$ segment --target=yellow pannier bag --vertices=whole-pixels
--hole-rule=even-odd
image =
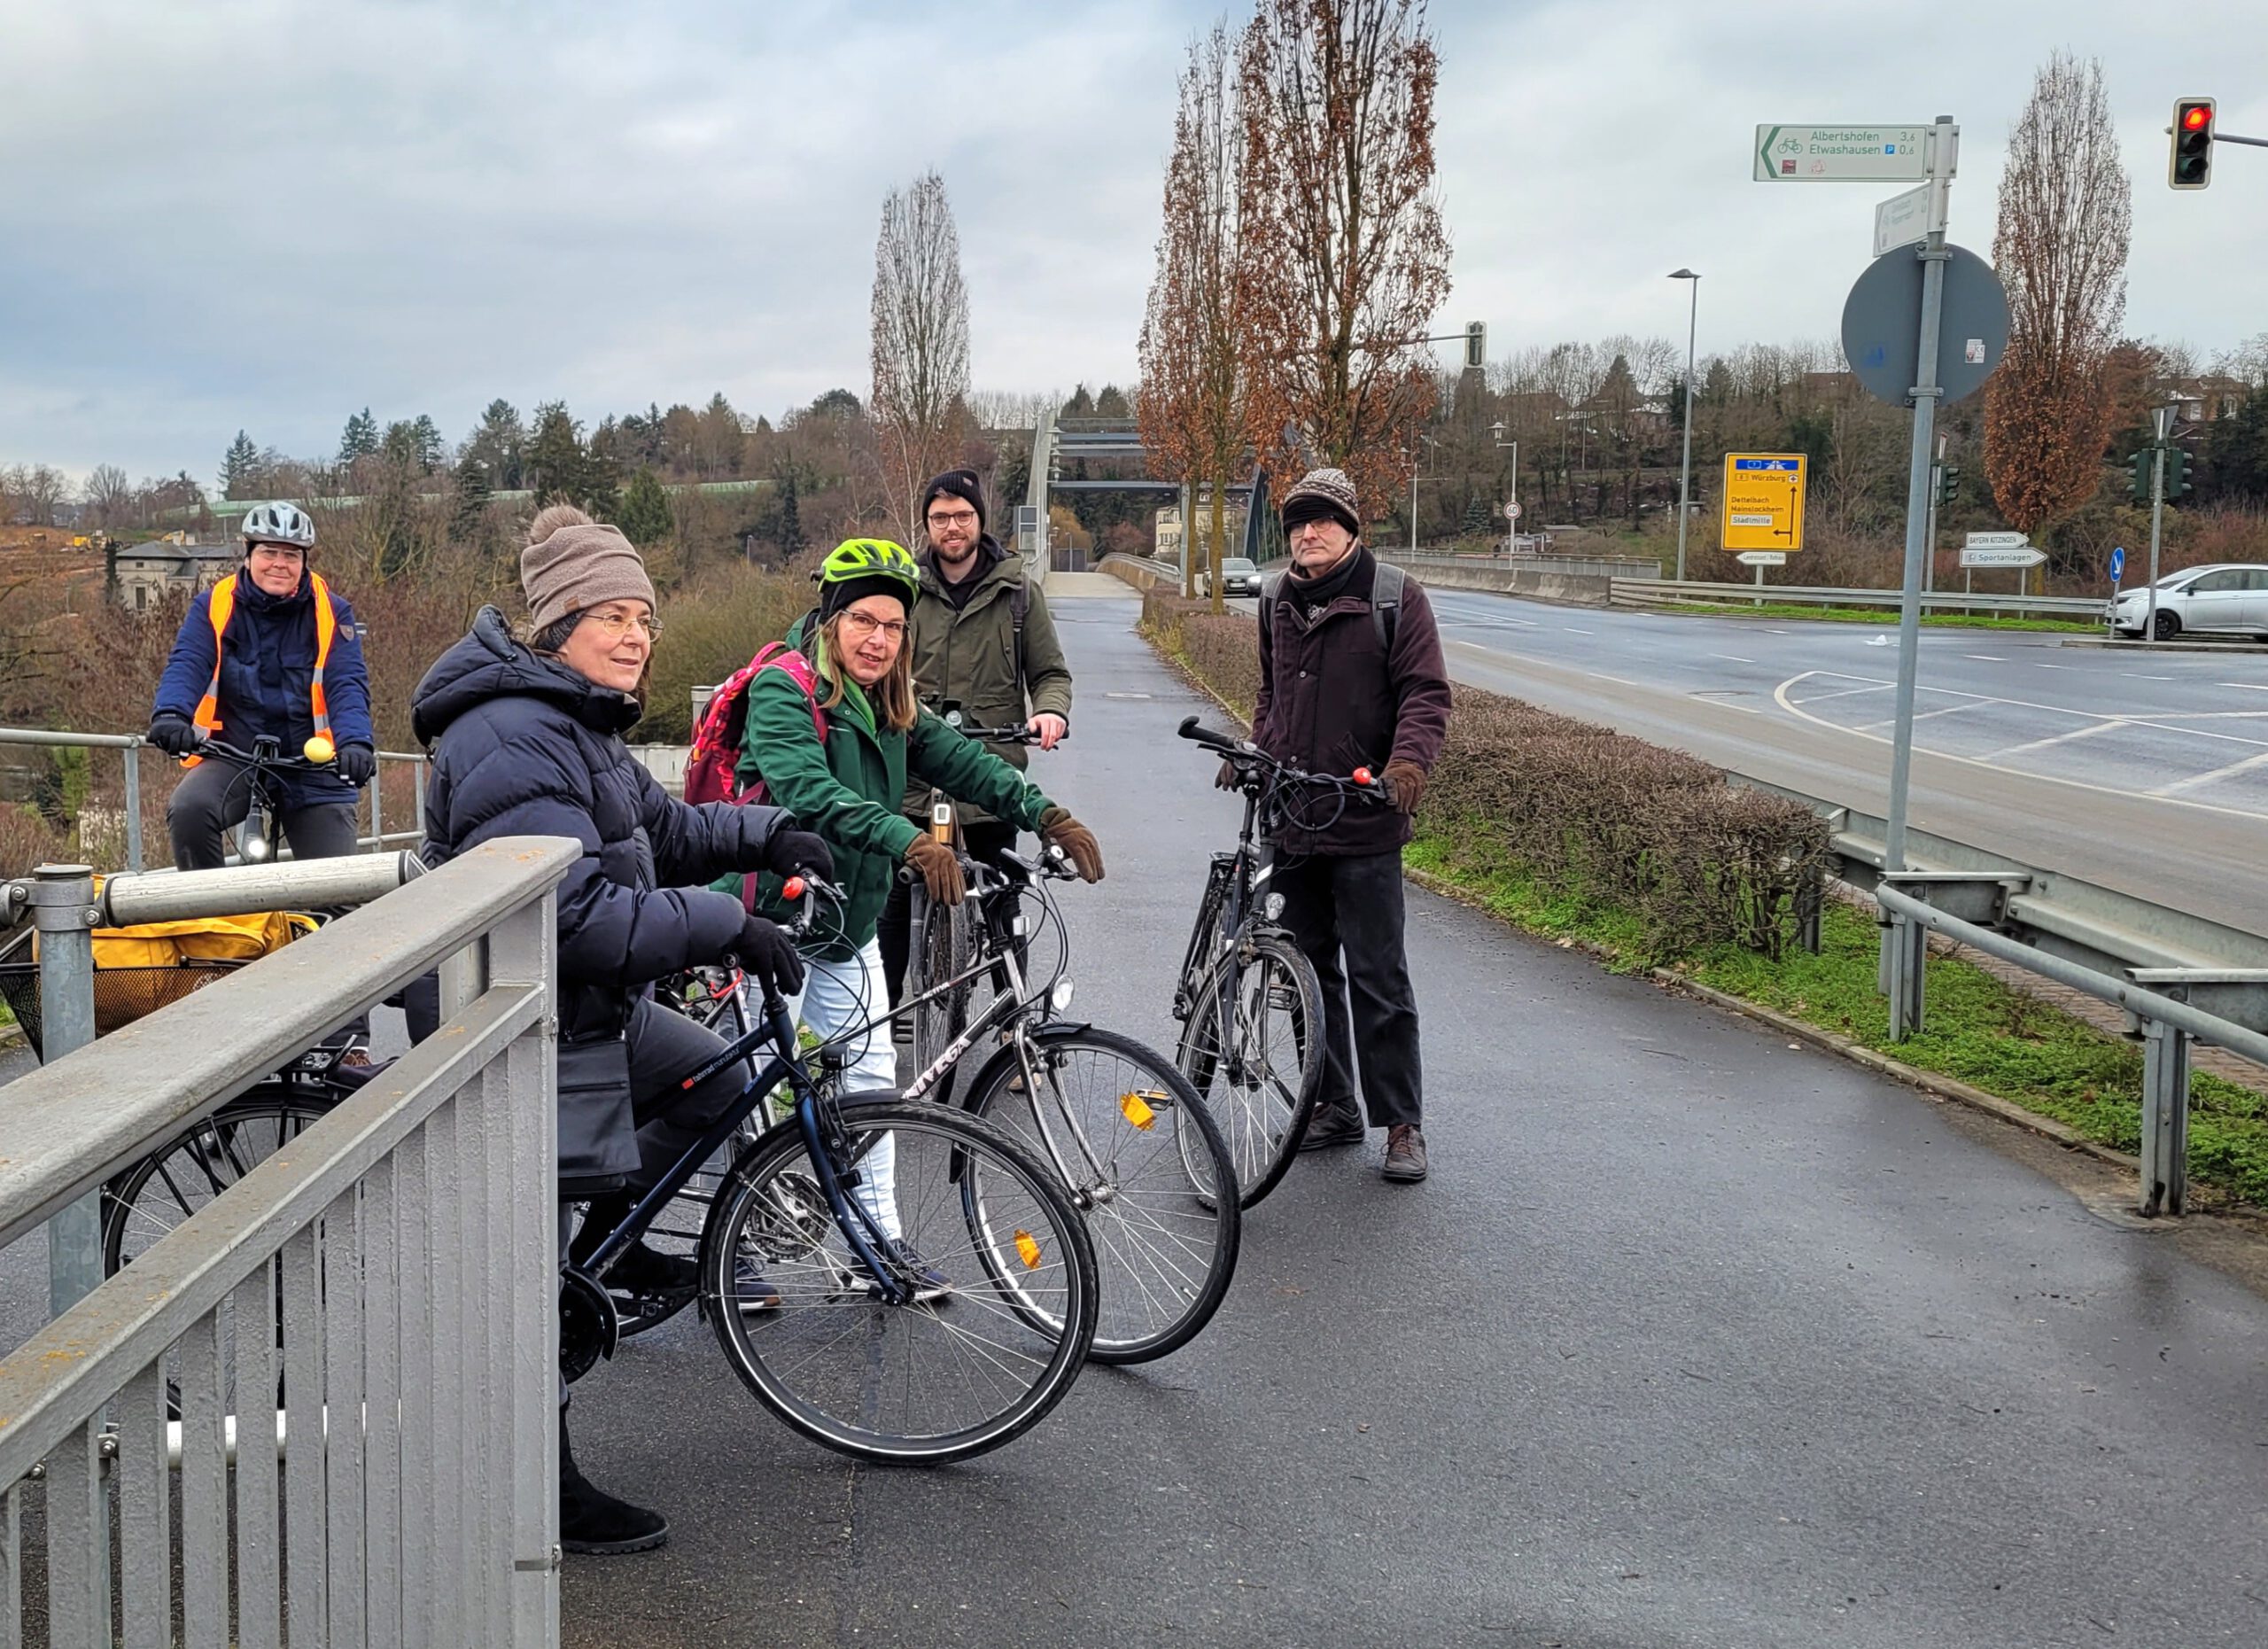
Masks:
[[[187,961],[246,962],[265,956],[315,927],[311,918],[283,912],[266,912],[242,915],[206,917],[116,928],[97,928],[91,933],[94,963],[97,969],[176,967]]]

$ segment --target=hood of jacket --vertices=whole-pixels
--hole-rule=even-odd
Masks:
[[[528,696],[555,705],[594,733],[620,735],[642,717],[642,706],[636,696],[601,686],[555,660],[539,656],[513,635],[502,611],[490,605],[482,609],[470,631],[433,663],[413,693],[413,733],[421,743],[431,745],[454,719],[482,704],[504,696]]]

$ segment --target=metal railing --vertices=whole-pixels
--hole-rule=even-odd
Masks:
[[[2140,1211],[2176,1215],[2186,1210],[2187,1118],[2193,1042],[2201,1041],[2268,1067],[2268,937],[1909,827],[1906,835],[1906,871],[1886,872],[1886,821],[1878,816],[1727,770],[1728,781],[1800,802],[1829,820],[1834,875],[1875,898],[1887,932],[1878,985],[1889,1000],[1891,1036],[1902,1041],[1922,1028],[1928,933],[1933,931],[2121,1008],[2144,1054]]]
[[[14,745],[120,751],[124,773],[122,805],[127,869],[137,872],[146,867],[142,800],[142,751],[154,748],[141,735],[94,734],[66,730],[0,728],[0,746]],[[383,782],[385,763],[411,763],[415,775],[415,813],[422,821],[428,762],[423,752],[377,751],[378,774],[367,789],[371,808],[371,833],[358,839],[358,845],[374,852],[392,845],[414,844],[422,838],[422,828],[389,833],[384,828]],[[175,758],[160,751],[158,758],[169,763]]]
[[[0,1645],[367,1644],[552,1645],[558,1641],[554,892],[578,851],[561,839],[499,839],[198,992],[17,1079],[7,1089],[9,1148],[0,1159],[0,1244],[11,1242],[342,1023],[439,965],[445,1025],[0,1362]],[[105,889],[118,917],[255,908],[286,878],[299,903],[335,898],[353,860],[113,881]],[[49,876],[35,902],[48,953],[102,916],[83,878]],[[29,1550],[44,1522],[44,1564]],[[113,1520],[122,1546],[113,1586]]]
[[[1512,556],[1463,556],[1391,550],[1379,552],[1381,558],[1410,567],[1452,567],[1478,572],[1508,572],[1517,570],[1613,579],[1616,587],[1640,579],[1636,568],[1658,572],[1659,563],[1645,558],[1616,556],[1541,554],[1524,552]]]
[[[1654,605],[1691,603],[1736,605],[1765,602],[1778,604],[1897,609],[1903,603],[1901,591],[1736,582],[1710,582],[1627,577],[1618,574],[1613,577],[1612,599],[1616,604]],[[2109,604],[2103,598],[1977,594],[1931,590],[1920,597],[1923,611],[2063,617],[2101,624],[2107,623]]]

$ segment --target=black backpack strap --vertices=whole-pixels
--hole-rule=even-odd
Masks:
[[[1262,580],[1258,611],[1259,625],[1263,633],[1272,634],[1273,615],[1285,574],[1280,572],[1268,575]]]
[[[1028,579],[1021,579],[1015,587],[1011,600],[1014,654],[1019,684],[1028,688],[1028,673],[1025,646],[1025,628],[1029,603],[1029,583]]]
[[[1379,560],[1377,564],[1372,599],[1372,618],[1374,630],[1383,652],[1390,656],[1394,644],[1407,574],[1402,567]]]

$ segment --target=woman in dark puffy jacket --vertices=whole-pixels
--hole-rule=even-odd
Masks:
[[[686,805],[664,794],[621,740],[643,712],[642,684],[653,646],[655,594],[636,551],[618,531],[560,505],[535,517],[521,564],[533,633],[524,643],[493,607],[429,670],[413,696],[414,730],[432,753],[424,823],[427,860],[437,865],[496,836],[552,836],[579,840],[585,852],[556,892],[559,992],[559,1188],[563,1198],[594,1196],[576,1246],[588,1252],[738,1095],[742,1085],[735,1067],[687,1092],[680,1080],[723,1046],[714,1034],[652,1001],[649,987],[656,978],[735,954],[751,976],[793,997],[803,986],[802,965],[785,933],[703,883],[731,872],[833,871],[827,847],[779,808]],[[646,1550],[666,1539],[665,1520],[598,1490],[579,1475],[569,1451],[562,1405],[562,1540],[568,1551],[609,1552]],[[694,1264],[639,1245],[609,1270],[611,1286],[666,1292],[697,1287]]]

